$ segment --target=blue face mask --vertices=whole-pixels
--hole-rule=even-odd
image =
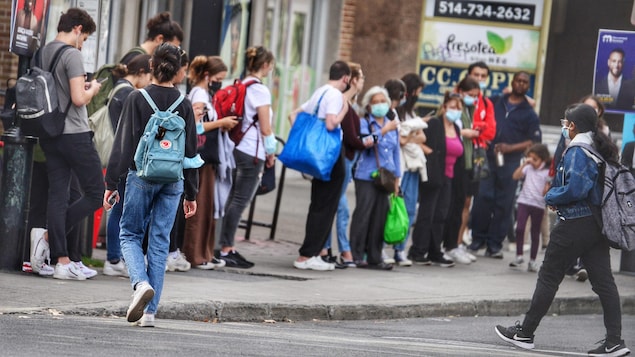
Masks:
[[[565,139],[570,140],[571,140],[569,130],[570,129],[566,127],[562,127],[561,132],[562,130],[562,135]]]
[[[469,106],[473,106],[476,101],[477,100],[473,97],[468,95],[465,95],[463,98],[465,105]]]
[[[481,90],[482,91],[486,89],[487,87],[487,86],[486,82],[479,82],[479,86]]]
[[[448,121],[452,122],[456,122],[461,119],[462,112],[459,110],[450,109],[446,111],[445,116]]]
[[[379,104],[375,104],[371,105],[371,113],[374,117],[378,118],[382,118],[385,117],[388,112],[390,108],[388,104],[389,103],[377,103]]]

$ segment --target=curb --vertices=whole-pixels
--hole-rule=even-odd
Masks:
[[[162,305],[157,317],[163,319],[185,320],[211,322],[249,322],[280,321],[285,322],[319,320],[375,320],[416,318],[482,316],[518,316],[525,313],[530,303],[530,298],[504,301],[489,300],[434,304],[412,304],[402,305],[380,304],[350,305],[320,305],[236,303],[227,303],[211,301],[207,303],[177,304],[173,303]],[[577,298],[556,298],[546,314],[557,315],[602,314],[602,307],[597,297],[581,297]],[[126,307],[104,307],[85,309],[71,309],[55,311],[54,314],[84,316],[125,316]],[[622,314],[635,315],[635,296],[621,296]],[[50,309],[21,309],[13,312],[3,312],[7,314],[52,314]]]

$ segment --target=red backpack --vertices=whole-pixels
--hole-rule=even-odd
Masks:
[[[213,101],[213,105],[217,113],[219,119],[229,116],[236,116],[239,123],[233,128],[229,132],[230,139],[237,145],[238,145],[248,130],[256,123],[258,119],[257,115],[254,117],[252,122],[246,130],[242,132],[242,123],[244,111],[244,105],[247,87],[255,83],[260,83],[256,79],[243,82],[239,79],[236,79],[233,84],[219,90],[214,94]]]

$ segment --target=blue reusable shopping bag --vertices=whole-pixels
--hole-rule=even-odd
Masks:
[[[324,95],[324,92],[319,100],[313,113],[302,112],[298,114],[290,132],[287,143],[278,158],[286,167],[302,172],[323,181],[329,181],[332,169],[341,153],[341,128],[337,128],[331,131],[327,130],[325,120],[318,118],[317,114],[319,106]]]

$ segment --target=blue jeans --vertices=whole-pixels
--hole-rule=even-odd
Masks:
[[[402,176],[400,188],[404,198],[405,204],[409,219],[408,234],[407,232],[406,238],[403,242],[394,246],[394,249],[398,251],[404,251],[410,234],[416,213],[416,208],[419,196],[419,191],[420,175],[418,171],[405,171]]]
[[[253,198],[256,192],[264,166],[264,161],[242,152],[238,150],[234,150],[234,155],[236,163],[236,168],[233,174],[233,184],[226,205],[225,215],[222,220],[221,233],[219,244],[223,247],[234,247],[234,242],[235,234],[239,224],[242,214]]]
[[[352,178],[352,168],[358,156],[357,152],[353,160],[349,160],[344,156],[345,168],[345,176],[336,216],[336,229],[338,241],[339,253],[351,251],[349,240],[347,236],[347,232],[350,215],[348,202],[346,194],[347,188]],[[329,233],[324,249],[328,249],[331,248],[331,233]]]
[[[163,285],[166,261],[169,249],[170,233],[183,189],[183,181],[165,184],[148,182],[136,176],[136,171],[129,171],[126,183],[126,193],[120,225],[120,231],[121,249],[128,268],[131,283],[134,288],[138,282],[147,281],[155,291],[155,295],[146,308],[145,312],[154,314],[157,310]],[[149,224],[147,259],[148,263],[146,269],[142,245],[146,228]]]
[[[123,205],[125,198],[125,193],[126,179],[122,177],[117,185],[117,189],[120,197],[120,201],[114,205],[109,213],[107,225],[107,261],[113,261],[121,259],[120,235],[120,222],[123,210]]]
[[[511,213],[513,208],[517,186],[517,181],[512,178],[512,174],[518,166],[518,161],[506,160],[504,166],[500,167],[490,167],[490,174],[488,178],[481,180],[479,193],[475,196],[471,213],[471,221],[473,242],[468,249],[478,250],[484,247],[491,253],[496,253],[502,249],[503,242],[507,234],[512,223]],[[493,158],[489,157],[490,162],[495,162]]]

